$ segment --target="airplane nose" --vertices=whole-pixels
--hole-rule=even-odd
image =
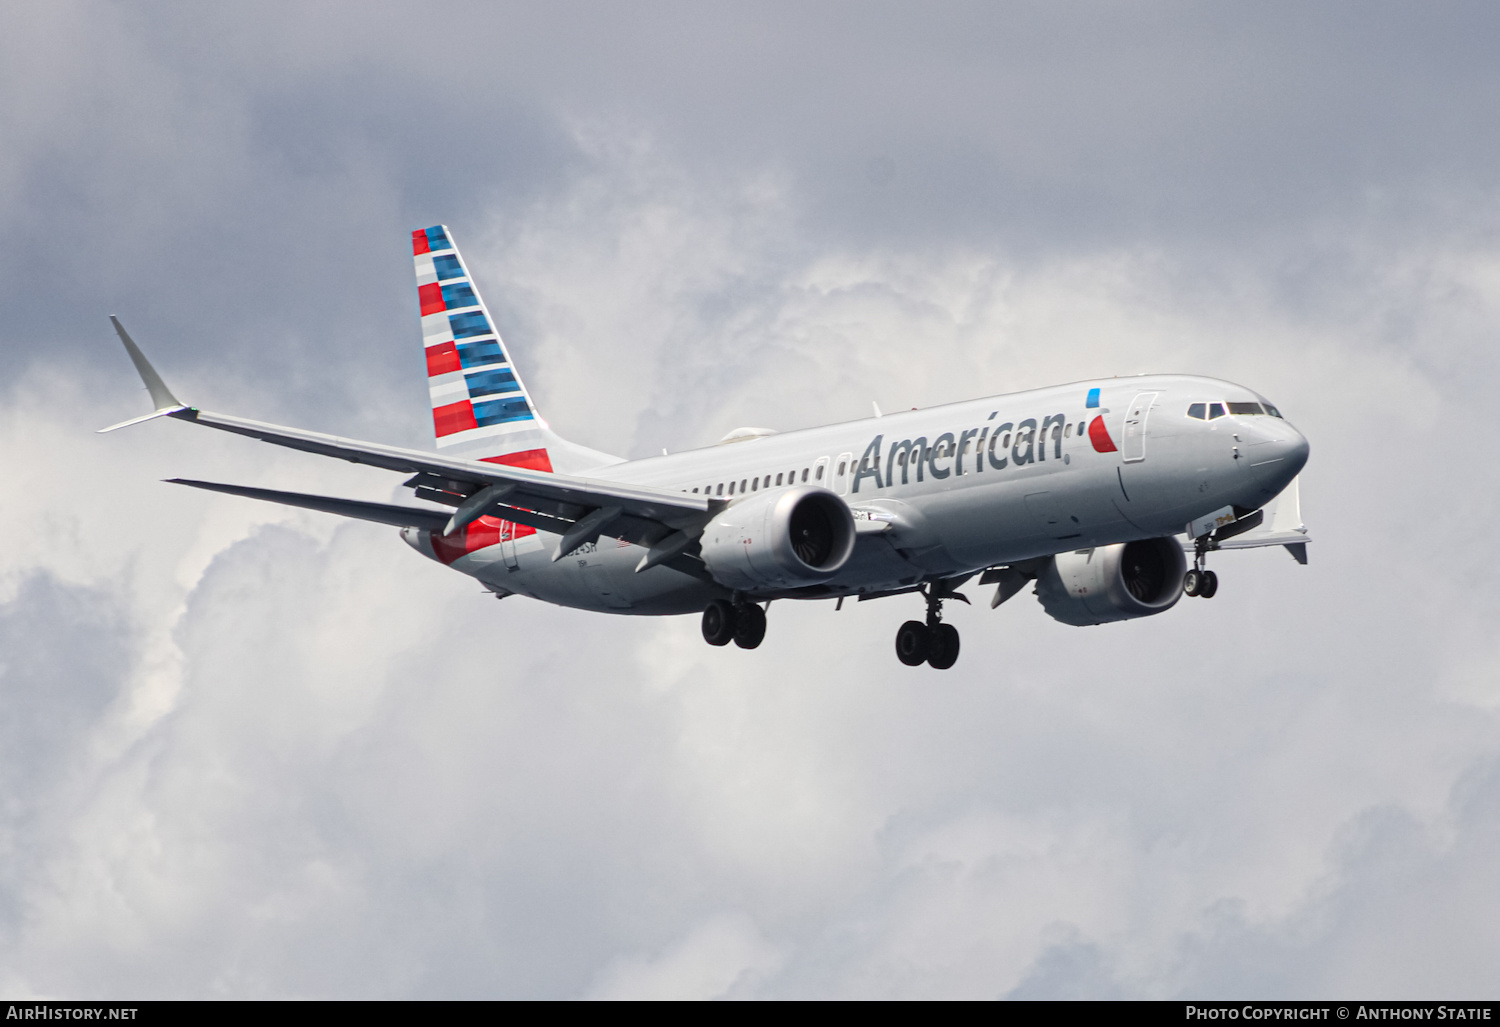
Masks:
[[[1245,454],[1249,461],[1250,469],[1265,480],[1263,484],[1281,487],[1298,474],[1305,465],[1310,455],[1310,446],[1307,438],[1285,420],[1260,419],[1252,426],[1245,426]]]
[[[1288,425],[1292,438],[1288,443],[1288,454],[1287,459],[1299,472],[1306,463],[1310,454],[1310,445],[1306,437],[1299,431]]]

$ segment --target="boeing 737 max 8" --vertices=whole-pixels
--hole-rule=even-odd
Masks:
[[[1282,544],[1305,564],[1307,535],[1298,510],[1296,479],[1310,451],[1306,440],[1266,399],[1238,385],[1205,377],[1158,375],[1088,381],[790,432],[743,427],[710,447],[629,462],[564,441],[543,421],[444,225],[412,233],[436,449],[422,451],[362,442],[203,411],[178,402],[118,321],[111,318],[157,409],[105,431],[164,415],[308,452],[399,471],[424,505],[385,504],[173,478],[176,483],[394,525],[407,543],[427,557],[476,578],[497,596],[523,595],[566,606],[624,614],[700,614],[707,642],[756,648],[766,632],[766,609],[774,599],[870,599],[920,592],[928,612],[897,631],[896,655],[905,664],[950,668],[958,657],[958,633],[942,620],[942,605],[969,579],[996,586],[995,607],[1031,583],[1048,614],[1065,624],[1089,625],[1159,614],[1186,595],[1213,596],[1218,578],[1204,566],[1209,551]]]

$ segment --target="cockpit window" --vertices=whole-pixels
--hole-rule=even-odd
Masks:
[[[1226,415],[1226,406],[1228,415],[1247,416],[1264,414],[1279,418],[1283,417],[1276,408],[1269,403],[1249,402],[1205,403],[1191,403],[1187,410],[1188,416],[1197,419],[1215,419]]]

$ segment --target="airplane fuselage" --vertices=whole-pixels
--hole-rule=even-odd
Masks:
[[[892,591],[937,578],[958,579],[990,567],[1066,552],[1182,533],[1190,521],[1224,507],[1259,509],[1288,485],[1306,461],[1309,446],[1300,433],[1276,413],[1228,414],[1231,404],[1264,411],[1270,405],[1242,386],[1206,377],[1157,375],[1087,381],[788,432],[591,469],[590,478],[710,495],[731,505],[706,531],[733,524],[735,504],[794,484],[825,488],[843,499],[854,515],[857,532],[853,554],[832,579],[811,587],[740,589],[745,599],[824,598]],[[559,537],[495,521],[491,532],[460,550],[434,542],[430,529],[402,529],[411,545],[494,589],[579,608],[629,614],[695,613],[731,590],[662,565],[636,574],[643,549],[605,535],[553,560]],[[1203,411],[1215,403],[1223,413],[1210,418]]]

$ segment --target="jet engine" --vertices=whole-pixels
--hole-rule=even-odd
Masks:
[[[852,554],[856,529],[848,506],[833,493],[810,485],[770,492],[739,501],[721,512],[707,524],[701,537],[701,557],[717,582],[732,589],[752,590],[771,587],[799,587],[825,582],[840,570]]]
[[[1158,538],[1058,554],[1051,559],[1037,579],[1036,593],[1048,615],[1061,622],[1081,626],[1132,619],[1157,614],[1171,608],[1182,595],[1186,562],[1183,550],[1174,538]]]

